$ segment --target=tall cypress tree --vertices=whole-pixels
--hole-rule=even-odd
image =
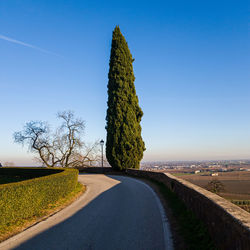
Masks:
[[[106,128],[107,132],[106,149],[106,156],[108,161],[113,168],[120,170],[130,168],[139,168],[145,146],[141,136],[141,128],[140,123],[143,113],[139,105],[134,84],[135,77],[134,76],[132,63],[134,60],[131,54],[127,43],[118,26],[116,26],[113,32],[111,51],[109,66],[108,83],[108,106],[106,120],[107,121]]]

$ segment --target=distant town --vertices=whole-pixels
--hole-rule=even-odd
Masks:
[[[210,172],[212,176],[214,174],[221,172],[244,171],[250,171],[250,160],[248,159],[246,160],[225,160],[203,161],[164,161],[146,162],[142,162],[141,165],[141,170],[151,171],[170,172],[179,173],[177,172],[195,173]]]

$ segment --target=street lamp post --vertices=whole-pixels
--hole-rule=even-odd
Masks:
[[[100,142],[101,146],[102,156],[102,171],[103,169],[103,150],[104,140],[101,140]]]

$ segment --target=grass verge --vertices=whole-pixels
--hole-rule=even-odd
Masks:
[[[64,197],[60,199],[56,202],[48,205],[47,208],[44,209],[40,211],[33,216],[26,219],[18,219],[14,222],[16,223],[9,224],[6,226],[0,226],[0,242],[1,242],[7,239],[16,234],[21,232],[39,222],[44,220],[50,216],[56,213],[72,203],[73,202],[83,193],[85,192],[86,188],[85,186],[78,182],[77,186],[76,186],[75,190],[68,194]]]
[[[168,207],[170,208],[173,218],[177,224],[177,233],[181,236],[184,241],[185,245],[185,249],[200,250],[208,250],[217,249],[214,244],[212,240],[204,223],[197,218],[194,213],[187,208],[183,201],[178,198],[179,197],[163,184],[154,180],[150,180],[153,184],[157,186],[158,192],[160,192],[161,197],[166,201]]]

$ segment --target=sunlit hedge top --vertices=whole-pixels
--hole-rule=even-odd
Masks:
[[[13,223],[17,220],[25,219],[41,213],[43,209],[47,208],[49,204],[57,202],[60,198],[64,197],[76,188],[78,177],[78,170],[74,169],[51,169],[43,168],[45,169],[17,168],[2,168],[0,174],[6,173],[25,176],[30,175],[31,179],[14,183],[4,184],[0,185],[0,228]],[[40,176],[45,175],[47,176],[38,177],[38,172]]]

